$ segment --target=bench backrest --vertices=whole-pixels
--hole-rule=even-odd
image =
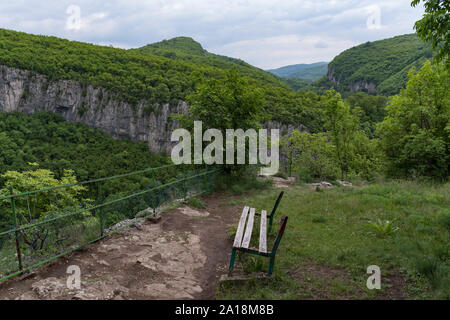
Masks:
[[[273,216],[275,213],[284,194],[284,191],[281,191],[276,201],[273,209],[270,215],[270,217],[274,217]]]
[[[273,246],[272,253],[275,253],[277,250],[285,230],[288,218],[287,216],[283,216],[281,220],[281,224],[275,241]]]

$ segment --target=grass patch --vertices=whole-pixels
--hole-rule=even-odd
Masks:
[[[251,191],[260,190],[264,190],[270,188],[273,184],[272,179],[264,179],[256,178],[255,170],[253,168],[248,170],[248,172],[242,172],[239,176],[229,175],[223,175],[218,178],[216,182],[216,191],[223,191],[230,195],[241,195]]]
[[[205,209],[206,207],[203,201],[199,199],[196,197],[193,197],[189,198],[187,202],[188,202],[188,206],[192,208],[201,209]]]
[[[309,298],[357,298],[370,299],[378,297],[422,299],[450,299],[450,184],[440,185],[431,185],[408,182],[392,182],[356,188],[331,188],[319,193],[310,188],[298,186],[283,190],[285,194],[274,220],[275,224],[267,244],[270,249],[282,214],[290,217],[276,257],[274,276],[269,282],[252,280],[243,284],[226,284],[219,289],[219,299],[286,299]],[[269,189],[263,193],[255,192],[247,196],[246,203],[258,209],[271,209],[280,189]],[[366,286],[368,275],[366,271],[369,265],[378,265],[381,270],[381,290],[369,290]],[[259,261],[243,258],[244,270],[266,270],[268,259]],[[333,270],[340,270],[348,276],[342,278],[328,277],[327,272],[333,275]],[[320,274],[310,264],[322,266]],[[258,240],[256,235],[250,246],[257,246]]]

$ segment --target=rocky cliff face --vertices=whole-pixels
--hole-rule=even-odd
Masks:
[[[4,66],[0,66],[0,110],[8,112],[17,111],[29,114],[38,111],[48,111],[61,114],[67,121],[82,122],[90,126],[106,132],[115,138],[128,138],[132,140],[146,141],[151,151],[158,153],[170,153],[172,145],[170,139],[172,131],[179,127],[178,123],[169,119],[171,113],[183,114],[187,112],[187,104],[181,100],[175,107],[168,104],[157,106],[145,107],[151,105],[146,101],[142,101],[137,105],[131,105],[118,98],[114,93],[102,88],[97,88],[74,81],[68,80],[51,81],[45,76],[22,70]],[[279,128],[281,134],[290,133],[293,129],[306,130],[304,126],[295,127],[291,125],[282,125],[276,122],[269,122],[262,126],[268,129]]]
[[[367,93],[375,94],[377,91],[376,84],[373,82],[368,82],[363,80],[359,80],[352,83],[348,86],[348,89],[353,92],[364,91],[369,92]],[[329,69],[327,75],[328,80],[338,85],[341,83],[341,79],[340,74],[338,77],[336,74],[334,69],[329,67]]]
[[[376,84],[372,82],[369,82],[362,80],[354,82],[350,86],[350,90],[354,92],[363,91],[367,92],[371,94],[375,94],[376,92]]]
[[[0,109],[7,112],[16,111],[27,113],[32,113],[36,111],[49,111],[61,114],[67,121],[82,122],[90,126],[106,132],[116,138],[129,138],[133,140],[147,141],[150,150],[154,152],[168,152],[171,146],[170,137],[172,131],[177,128],[178,123],[169,120],[169,114],[174,113],[184,113],[188,110],[185,102],[181,102],[176,106],[165,105],[153,107],[151,112],[144,111],[149,104],[144,101],[135,106],[118,99],[114,94],[102,88],[95,88],[89,85],[84,85],[78,82],[68,80],[50,81],[46,77],[23,70],[0,66]]]

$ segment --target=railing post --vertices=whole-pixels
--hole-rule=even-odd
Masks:
[[[202,186],[202,177],[200,176],[196,178],[197,184],[197,192],[195,193],[199,194],[203,193]]]
[[[187,191],[187,183],[186,174],[184,173],[182,177],[183,181],[182,182],[182,189],[184,201],[188,200],[187,199],[188,192]]]
[[[104,222],[103,209],[104,208],[100,207],[97,212],[98,213],[100,228],[100,236],[103,236],[104,234]],[[101,182],[98,182],[98,203],[100,204],[102,201],[102,186]]]
[[[11,201],[11,205],[13,218],[15,230],[15,236],[16,248],[18,260],[19,270],[23,271],[22,259],[21,252],[19,237],[19,233],[17,229],[18,228],[17,221],[15,206],[15,195],[14,195],[12,187],[10,189]]]

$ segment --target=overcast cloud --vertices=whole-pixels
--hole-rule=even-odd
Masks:
[[[264,69],[299,63],[309,63],[321,61],[328,61],[344,50],[361,43],[414,32],[413,27],[415,21],[422,17],[423,7],[410,8],[411,0],[315,0],[216,0],[113,0],[109,1],[89,0],[16,0],[12,1],[0,0],[0,28],[10,29],[37,34],[52,35],[69,39],[126,48],[136,47],[181,35],[191,37],[200,42],[208,51],[242,59],[254,65]]]

